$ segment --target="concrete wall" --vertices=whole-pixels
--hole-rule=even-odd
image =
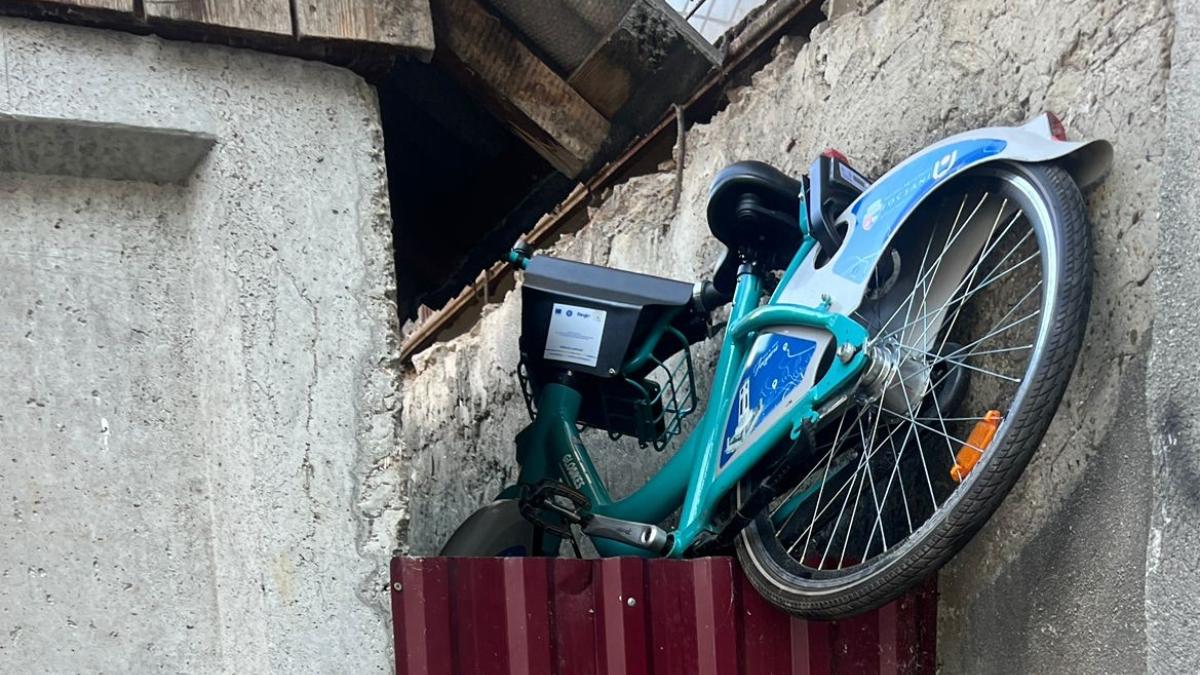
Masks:
[[[394,309],[390,226],[376,102],[372,89],[348,71],[289,58],[13,19],[0,19],[0,149],[0,348],[0,672],[389,672],[390,639],[382,577],[397,514],[392,502]]]
[[[1200,392],[1195,365],[1200,348],[1200,322],[1196,322],[1200,273],[1200,229],[1194,224],[1200,208],[1200,79],[1200,4],[1181,0],[1174,3],[1175,35],[1167,100],[1167,127],[1163,144],[1165,167],[1162,183],[1162,226],[1154,282],[1155,329],[1153,335],[1147,393],[1153,472],[1150,530],[1146,550],[1146,606],[1148,663],[1156,673],[1195,672],[1200,664],[1200,495],[1200,427],[1196,413],[1200,408]]]
[[[835,145],[875,176],[929,142],[961,130],[998,123],[1015,123],[1047,109],[1059,113],[1076,138],[1107,137],[1117,146],[1114,172],[1088,198],[1095,243],[1093,304],[1083,356],[1041,450],[994,520],[941,575],[940,658],[944,672],[1136,672],[1147,669],[1146,612],[1154,612],[1143,577],[1152,497],[1150,432],[1147,425],[1146,368],[1156,298],[1151,278],[1158,235],[1166,101],[1173,22],[1166,0],[1045,2],[890,0],[836,4],[834,20],[817,28],[810,43],[788,42],[720,116],[690,131],[680,210],[669,212],[671,175],[640,177],[617,189],[600,204],[588,229],[558,245],[559,255],[691,280],[706,274],[716,255],[703,219],[706,186],[717,168],[740,159],[762,159],[792,173],[801,173],[819,150]],[[514,377],[519,297],[513,293],[468,334],[424,353],[404,378],[401,438],[412,508],[403,545],[413,553],[433,553],[457,523],[513,476],[512,437],[526,417]],[[620,494],[663,459],[649,451],[616,448],[591,436]],[[1196,585],[1174,597],[1196,597]],[[712,346],[706,346],[700,363],[710,362]]]

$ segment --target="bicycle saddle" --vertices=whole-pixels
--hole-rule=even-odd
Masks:
[[[715,178],[710,188],[707,215],[710,232],[732,251],[740,253],[771,269],[786,267],[803,239],[798,223],[800,196],[805,187],[802,180],[792,178],[765,163],[756,161],[741,161],[722,169]],[[714,274],[713,284],[722,292],[731,293],[736,282],[736,272],[741,255],[725,255]]]

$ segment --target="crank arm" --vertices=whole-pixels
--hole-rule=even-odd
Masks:
[[[591,513],[582,526],[583,532],[589,536],[607,539],[652,552],[658,555],[666,555],[672,547],[672,538],[669,533],[655,525],[619,519]]]

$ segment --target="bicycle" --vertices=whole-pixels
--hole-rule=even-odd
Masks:
[[[443,555],[553,555],[580,530],[601,554],[684,557],[735,552],[753,586],[770,602],[798,616],[829,619],[858,614],[895,598],[946,563],[987,521],[1028,463],[1063,395],[1081,344],[1090,300],[1090,238],[1081,189],[1099,180],[1113,161],[1107,141],[1069,142],[1058,119],[1047,112],[1020,126],[986,128],[959,134],[923,149],[872,182],[834,150],[817,157],[806,176],[794,179],[760,162],[738,162],[715,176],[707,208],[708,227],[727,248],[710,280],[694,284],[537,255],[519,243],[508,260],[524,273],[520,379],[533,422],[516,437],[519,480],[465,521],[443,548]],[[660,449],[684,435],[672,458],[637,491],[614,500],[600,479],[579,434],[589,426]],[[707,404],[693,430],[685,436],[683,420],[698,408],[689,346],[725,330]],[[659,525],[678,509],[678,526],[669,531]],[[728,319],[714,326],[712,315],[728,305]]]

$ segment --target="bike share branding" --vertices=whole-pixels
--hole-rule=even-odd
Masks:
[[[562,473],[569,479],[571,487],[579,490],[583,490],[587,484],[585,477],[577,461],[573,456],[568,454],[563,457],[561,463]]]
[[[598,360],[607,311],[558,303],[554,303],[548,331],[543,358],[594,367]]]
[[[747,359],[747,366],[738,384],[736,405],[732,408],[726,427],[725,438],[717,468],[722,468],[745,446],[748,437],[772,411],[776,409],[786,396],[801,385],[816,348],[816,341],[779,334],[768,334],[757,339]]]
[[[842,249],[836,256],[833,269],[834,273],[856,283],[864,282],[875,267],[879,256],[894,232],[909,213],[945,179],[956,174],[961,170],[1003,151],[1008,144],[1003,140],[985,139],[972,139],[949,144],[937,150],[920,155],[882,178],[856,201],[850,210],[859,226],[850,232]]]

